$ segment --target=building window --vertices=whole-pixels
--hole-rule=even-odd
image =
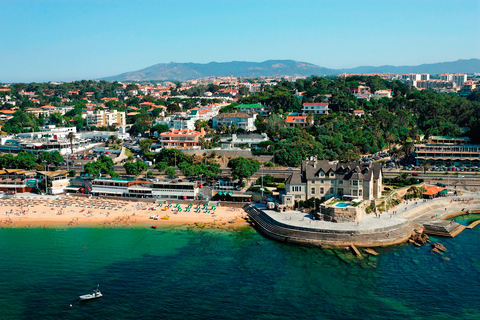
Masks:
[[[334,188],[332,187],[331,189],[330,187],[329,194],[334,194]]]
[[[324,176],[324,172],[320,172],[320,176],[323,177]]]
[[[342,185],[343,185],[343,180],[339,180],[338,179],[337,184]]]
[[[353,196],[357,196],[357,190],[353,190]]]
[[[359,190],[359,196],[362,196],[362,190]]]
[[[358,180],[352,180],[352,184],[353,186],[357,186],[358,184]]]
[[[315,194],[315,188],[311,188],[311,194]]]
[[[324,194],[324,188],[322,188],[324,187],[320,188],[320,194]]]

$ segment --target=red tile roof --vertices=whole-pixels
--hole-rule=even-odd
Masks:
[[[202,133],[194,130],[188,129],[174,129],[167,132],[162,133],[159,135],[164,136],[183,135],[202,135]]]
[[[307,122],[307,116],[288,116],[286,120],[287,123],[302,123],[300,122],[295,122],[295,120],[299,119],[304,121],[302,122]]]
[[[424,195],[435,195],[439,193],[441,191],[445,190],[445,188],[443,188],[435,186],[425,186],[426,192],[425,190]]]

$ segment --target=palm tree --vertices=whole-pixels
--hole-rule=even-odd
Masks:
[[[411,140],[406,140],[402,145],[401,149],[406,156],[408,157],[414,150],[414,144],[412,140],[410,139]]]
[[[74,133],[72,132],[70,132],[67,136],[67,137],[70,141],[71,148],[71,152],[73,155],[73,140],[75,137]]]

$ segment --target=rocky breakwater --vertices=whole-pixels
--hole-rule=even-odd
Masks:
[[[417,229],[415,229],[411,236],[408,240],[408,243],[420,247],[426,244],[426,243],[430,243],[429,237],[427,234],[423,233],[423,229],[419,228]]]
[[[429,240],[429,236],[425,233],[424,234],[423,229],[420,228],[416,229],[408,240],[408,244],[409,243],[418,247],[428,244],[426,243],[430,243],[432,248],[431,251],[433,253],[437,253],[441,254],[447,252],[447,250],[444,245],[438,242],[433,243]],[[445,260],[449,260],[449,258],[444,258]]]

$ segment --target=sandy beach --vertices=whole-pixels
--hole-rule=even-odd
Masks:
[[[60,226],[71,227],[81,226],[102,227],[129,227],[134,226],[189,225],[196,224],[216,226],[237,226],[245,223],[245,213],[242,208],[224,207],[216,207],[193,204],[179,204],[175,202],[159,203],[135,202],[126,200],[115,200],[70,196],[60,196],[56,199],[37,197],[28,197],[24,196],[8,199],[0,199],[0,228],[27,227],[56,227]]]

